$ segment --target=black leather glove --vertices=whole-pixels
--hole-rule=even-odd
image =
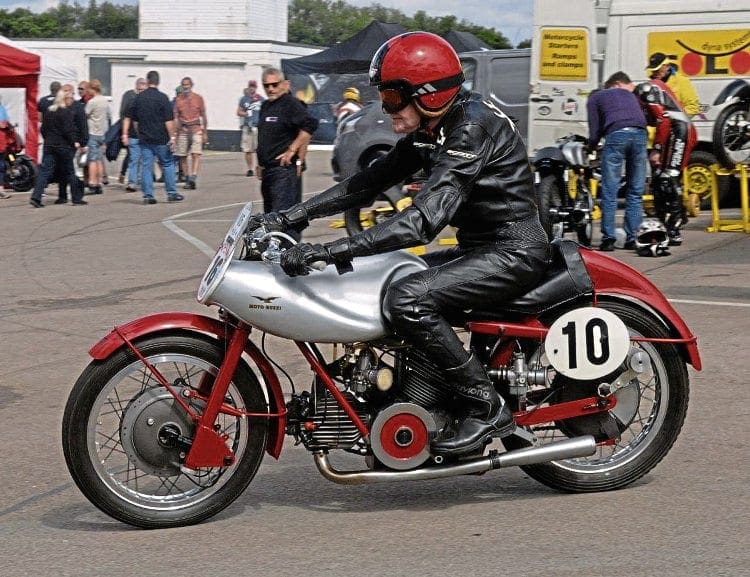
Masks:
[[[280,264],[285,273],[291,277],[309,274],[309,268],[312,263],[320,261],[330,264],[332,261],[328,251],[323,245],[319,244],[304,243],[299,243],[282,253],[280,260]]]
[[[298,231],[302,231],[309,224],[307,213],[302,204],[298,204],[288,209],[276,212],[263,213],[252,215],[247,225],[246,232],[252,232],[258,228],[263,227],[270,231],[275,231],[284,232],[291,229]]]

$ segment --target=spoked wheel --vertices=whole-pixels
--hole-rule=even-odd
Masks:
[[[747,163],[750,159],[750,106],[748,102],[739,101],[728,106],[720,112],[714,124],[713,135],[714,150],[719,161],[724,167],[732,168],[737,164]]]
[[[573,492],[587,492],[619,489],[642,477],[664,458],[677,438],[683,424],[688,407],[689,387],[687,368],[674,344],[631,341],[631,366],[637,366],[639,370],[628,373],[626,383],[614,393],[617,400],[616,406],[608,412],[529,427],[540,445],[575,436],[593,435],[600,445],[593,456],[522,467],[531,477],[552,488]],[[572,381],[559,374],[550,374],[551,388],[546,390],[539,399],[540,406],[595,396],[602,382],[615,383],[622,371],[595,382]],[[603,307],[618,315],[625,323],[632,338],[643,336],[665,338],[669,336],[661,324],[646,316],[635,306],[622,303],[602,303]],[[508,450],[530,445],[516,436],[502,439]],[[530,362],[540,362],[544,367],[548,364],[542,351],[537,351]]]
[[[547,174],[541,178],[537,187],[537,194],[538,200],[540,221],[549,239],[562,238],[564,233],[564,223],[553,217],[551,211],[562,205],[562,196],[564,192],[562,186],[560,179],[554,174]]]
[[[227,444],[237,458],[231,466],[188,470],[181,465],[196,428],[191,418],[145,366],[129,349],[123,348],[104,361],[93,361],[78,379],[67,403],[63,418],[63,450],[69,470],[79,488],[90,501],[104,512],[123,522],[146,528],[174,527],[196,523],[218,513],[236,499],[253,479],[262,459],[268,428],[268,419],[230,416],[220,413],[215,424],[220,435],[227,435]],[[210,392],[223,355],[220,344],[210,339],[188,334],[174,334],[169,336],[153,337],[138,344],[139,350],[157,369],[198,414],[204,410],[205,402],[186,393],[196,392],[205,397]],[[245,364],[240,364],[223,402],[243,412],[268,412],[265,397],[258,380]]]
[[[10,184],[15,192],[27,192],[33,188],[38,174],[37,166],[31,158],[24,155],[17,157],[15,162],[8,171]]]

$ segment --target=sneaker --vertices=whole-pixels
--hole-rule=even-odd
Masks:
[[[29,202],[34,208],[43,208],[45,205],[40,201],[32,197]]]
[[[86,205],[90,204],[87,201],[83,200],[79,200],[77,201],[73,201],[72,204],[78,206]]]
[[[123,184],[125,180],[125,176],[124,174],[120,174],[118,178],[118,183]]]
[[[254,171],[252,169],[248,169],[246,173],[247,178],[248,177],[250,177],[254,176]]]
[[[178,202],[183,200],[184,196],[178,193],[172,193],[174,194],[169,194],[167,197],[167,201],[170,202]]]
[[[615,239],[607,238],[601,241],[601,243],[599,247],[599,251],[610,252],[615,251]]]
[[[636,248],[636,242],[633,240],[629,241],[626,241],[623,246],[623,249],[628,250],[635,250]]]
[[[4,199],[11,198],[12,195],[5,192],[1,186],[0,189],[0,199]]]
[[[104,185],[109,185],[108,177],[107,176],[103,176],[101,184]]]
[[[137,191],[136,187],[130,184],[128,184],[125,189],[125,192],[132,193],[130,192],[135,192]]]
[[[157,203],[157,200],[153,197],[147,196],[149,197],[144,197],[143,202],[143,204],[148,205],[152,205]]]

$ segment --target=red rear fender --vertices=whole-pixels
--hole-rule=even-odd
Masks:
[[[597,296],[608,295],[619,295],[640,301],[658,313],[676,337],[685,339],[686,360],[697,370],[701,370],[702,365],[696,342],[697,338],[692,334],[684,321],[656,286],[638,271],[618,260],[593,250],[581,248],[580,252],[590,276]]]
[[[227,326],[219,320],[197,314],[181,312],[169,312],[156,314],[136,319],[116,328],[92,347],[88,352],[94,359],[103,360],[125,345],[124,338],[131,342],[145,336],[173,330],[185,330],[203,333],[222,340],[227,340]],[[266,384],[270,403],[270,413],[281,413],[285,406],[283,393],[276,373],[266,358],[248,338],[244,351],[253,361],[263,376]],[[271,423],[266,449],[274,458],[278,458],[282,447],[285,430],[285,417],[278,417]]]

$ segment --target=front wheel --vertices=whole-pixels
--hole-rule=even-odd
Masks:
[[[181,466],[195,431],[195,423],[131,350],[124,347],[107,359],[93,362],[84,370],[72,390],[63,415],[63,450],[68,468],[77,486],[95,506],[120,521],[145,528],[162,528],[194,524],[214,515],[232,503],[251,482],[261,462],[267,436],[268,420],[263,418],[236,417],[220,413],[215,426],[235,455],[236,461],[230,466],[190,470]],[[209,394],[223,358],[221,344],[209,338],[191,334],[181,333],[148,338],[136,344],[141,353],[200,414],[206,403],[186,393],[195,391],[204,397]],[[268,412],[264,394],[256,377],[245,364],[240,363],[223,402],[243,412]]]
[[[537,196],[538,200],[540,221],[549,239],[562,238],[564,233],[564,224],[557,218],[553,215],[552,210],[562,206],[563,194],[567,193],[563,190],[563,181],[554,173],[549,173],[542,176],[537,186]]]
[[[688,197],[692,205],[704,210],[711,210],[711,197],[714,188],[713,177],[711,171],[711,166],[717,163],[716,157],[709,152],[701,150],[695,150],[691,153],[686,170]],[[730,179],[723,177],[717,178],[718,186],[717,192],[720,205],[724,205],[730,194]],[[690,216],[698,216],[694,214]]]
[[[592,492],[622,488],[642,477],[664,458],[677,438],[686,416],[689,396],[689,380],[685,363],[675,344],[631,340],[629,359],[638,370],[625,373],[621,370],[605,378],[592,381],[575,381],[560,374],[549,373],[550,387],[537,392],[541,404],[553,404],[596,396],[603,381],[620,387],[614,393],[617,403],[611,411],[536,425],[529,428],[540,445],[566,438],[592,434],[599,444],[597,452],[592,456],[521,467],[531,477],[552,488],[570,492]],[[627,327],[631,337],[670,338],[663,325],[635,305],[617,302],[605,302],[600,305],[620,317]],[[503,442],[508,449],[520,448],[529,444],[515,436],[503,438]],[[537,350],[530,355],[530,362],[548,366],[543,351]],[[536,393],[530,389],[530,399]]]

